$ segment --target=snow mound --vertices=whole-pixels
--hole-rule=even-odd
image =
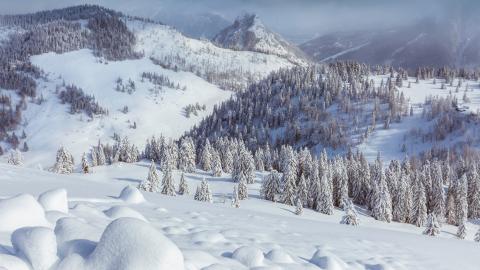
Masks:
[[[215,243],[222,242],[226,241],[225,237],[220,233],[216,231],[199,231],[201,232],[196,232],[191,234],[191,240],[196,243]]]
[[[248,267],[252,267],[261,266],[263,263],[264,257],[263,252],[259,249],[255,247],[246,246],[242,246],[235,250],[232,255],[232,258],[240,262]]]
[[[107,216],[113,219],[116,219],[124,217],[129,217],[138,219],[146,222],[147,221],[145,217],[141,214],[134,210],[128,207],[122,206],[114,206],[104,212]]]
[[[92,240],[80,239],[75,239],[64,243],[59,251],[59,255],[63,258],[75,254],[79,255],[85,258],[92,253],[96,246],[96,242],[90,241]]]
[[[27,260],[35,270],[46,270],[51,268],[55,264],[58,259],[57,254],[57,245],[55,235],[51,229],[44,227],[25,227],[17,230],[12,234],[11,239],[12,244],[18,256]]]
[[[176,245],[147,223],[133,218],[121,218],[115,220],[107,226],[96,248],[85,262],[85,269],[110,270],[120,270],[153,269],[184,270],[184,262],[183,255]]]
[[[218,263],[218,259],[216,258],[212,255],[206,252],[198,250],[183,250],[183,254],[185,259],[185,262],[186,266],[190,266],[195,268],[198,269],[204,269],[204,268],[214,264]]]
[[[38,199],[39,203],[42,205],[46,212],[47,211],[57,211],[65,213],[68,213],[68,206],[67,193],[66,189],[54,189],[45,192],[40,195]]]
[[[56,236],[57,242],[59,249],[61,255],[64,249],[68,249],[69,242],[73,240],[81,239],[88,240],[96,242],[100,238],[102,231],[91,225],[84,222],[77,218],[69,217],[65,217],[67,218],[62,218],[57,221],[54,231]]]
[[[49,211],[45,212],[46,219],[52,224],[56,224],[56,222],[60,219],[65,217],[69,217],[69,214],[63,212],[55,211]]]
[[[136,188],[130,185],[123,188],[118,198],[126,202],[127,203],[136,204],[140,203],[145,202],[145,199],[141,192]]]
[[[265,256],[265,257],[273,262],[280,263],[292,263],[294,262],[290,255],[283,250],[281,249],[272,249],[272,250],[268,252]]]
[[[30,270],[30,267],[24,261],[17,257],[12,255],[2,254],[0,254],[0,269],[13,270]]]
[[[328,270],[343,270],[348,268],[348,265],[334,254],[324,248],[319,248],[312,257],[310,261],[311,263],[316,265],[323,269]]]
[[[14,197],[2,200],[0,200],[0,231],[13,231],[18,228],[30,226],[47,226],[48,224],[45,218],[45,214],[43,209],[41,205],[36,201],[34,197],[28,194],[21,194]]]

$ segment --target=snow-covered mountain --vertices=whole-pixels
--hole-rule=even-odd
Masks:
[[[277,34],[268,29],[262,22],[258,16],[254,14],[245,14],[245,15],[238,17],[232,25],[224,29],[213,38],[214,42],[226,48],[230,48],[236,50],[244,50],[276,55],[283,57],[295,63],[303,63],[306,61],[303,52]]]
[[[446,18],[436,19],[425,19],[409,25],[381,30],[367,30],[348,32],[340,32],[323,35],[299,46],[303,51],[317,61],[324,62],[333,62],[339,60],[353,60],[373,65],[384,64],[413,69],[424,66],[431,66],[440,67],[444,66],[457,67],[477,67],[480,62],[480,32],[478,28],[478,19],[470,17],[452,16]]]

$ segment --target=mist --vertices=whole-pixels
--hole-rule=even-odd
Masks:
[[[426,17],[443,18],[452,12],[463,12],[473,14],[479,10],[480,2],[471,0],[454,1],[444,0],[406,0],[402,1],[372,0],[294,0],[200,0],[96,0],[22,0],[12,1],[0,0],[0,13],[7,14],[25,13],[54,8],[59,8],[79,4],[97,4],[133,15],[142,16],[161,20],[163,14],[178,14],[187,15],[201,13],[213,13],[221,16],[232,22],[241,13],[257,13],[267,26],[291,40],[298,43],[326,33],[341,31],[364,30],[372,30],[407,24]]]

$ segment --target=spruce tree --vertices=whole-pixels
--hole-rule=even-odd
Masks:
[[[9,152],[9,156],[7,162],[9,164],[17,166],[22,166],[23,164],[23,158],[21,152],[17,149],[11,149]]]
[[[416,191],[415,192],[414,206],[413,213],[413,220],[416,226],[421,227],[426,223],[427,217],[427,213],[426,198],[425,189],[423,185],[420,181],[417,181],[417,183],[415,187]]]
[[[478,168],[476,163],[474,163],[471,168],[468,174],[468,217],[471,218],[480,218],[480,178],[478,172]]]
[[[276,200],[276,195],[281,193],[280,184],[280,180],[281,176],[280,175],[277,171],[273,170],[265,177],[265,178],[263,182],[262,181],[262,186],[260,192],[260,193],[263,197],[265,200],[274,201]]]
[[[194,199],[199,201],[206,202],[213,202],[212,195],[210,190],[209,185],[205,178],[203,178],[199,187],[198,185],[197,188],[196,192],[194,196]]]
[[[359,225],[359,221],[358,216],[353,203],[350,199],[346,199],[342,204],[344,207],[345,214],[342,218],[341,222],[339,223],[343,224],[355,226]]]
[[[175,191],[175,187],[172,170],[172,166],[168,159],[167,159],[165,163],[164,168],[162,182],[162,188],[161,193],[170,196],[174,196],[176,195]]]
[[[187,183],[183,172],[182,172],[180,180],[178,194],[181,195],[188,195],[189,193],[189,188]]]
[[[479,242],[480,242],[480,226],[475,235],[474,241]]]
[[[179,169],[185,172],[192,173],[195,171],[196,164],[195,159],[196,161],[195,147],[193,141],[191,137],[184,137],[181,141],[180,145],[179,154]]]
[[[296,174],[294,169],[290,167],[288,167],[284,173],[283,176],[283,181],[284,185],[282,193],[282,202],[289,205],[295,205],[296,189]]]
[[[380,161],[377,161],[374,176],[375,176],[374,183],[374,190],[372,194],[372,214],[374,218],[378,220],[387,222],[391,222],[392,218],[392,212],[391,197],[385,180],[385,176],[380,164]]]
[[[234,185],[232,196],[232,198],[231,203],[232,207],[238,208],[240,207],[240,203],[238,191],[237,185]]]
[[[212,167],[211,165],[212,172],[212,176],[217,177],[223,176],[222,175],[222,166],[220,158],[220,156],[217,151],[213,150],[212,153]]]
[[[316,210],[324,214],[331,215],[332,215],[334,211],[333,200],[333,196],[330,183],[329,184],[329,179],[327,178],[327,174],[328,173],[324,172],[321,177],[319,189],[317,197],[316,208]]]
[[[423,233],[423,234],[431,236],[437,236],[440,232],[440,227],[437,221],[436,215],[434,213],[430,213],[427,220],[427,225],[425,230]]]
[[[303,213],[303,203],[301,199],[299,198],[297,198],[296,203],[296,207],[295,214],[298,215],[302,215]]]
[[[462,222],[458,227],[456,235],[457,238],[461,239],[465,239],[467,231],[465,224],[465,222]]]
[[[208,139],[206,139],[204,146],[200,154],[200,162],[199,162],[202,169],[203,170],[207,172],[211,170],[212,154],[211,156],[212,148]]]
[[[158,174],[156,169],[156,165],[154,161],[152,159],[149,169],[148,175],[146,179],[147,180],[142,181],[138,187],[138,189],[149,192],[158,192],[160,183]]]
[[[438,161],[434,161],[432,165],[432,182],[431,201],[432,207],[431,211],[432,211],[439,217],[443,217],[445,213],[445,194],[443,186],[444,181],[443,178],[442,166]]]
[[[57,151],[56,162],[53,167],[53,171],[57,173],[64,174],[68,174],[73,172],[74,168],[74,161],[72,156],[63,146]]]
[[[467,178],[465,173],[464,173],[459,180],[456,197],[455,203],[456,221],[456,225],[460,226],[460,225],[464,223],[467,218],[468,213],[467,196]]]
[[[86,153],[83,153],[81,162],[82,166],[82,172],[86,174],[90,172],[90,167],[87,157]]]
[[[304,173],[301,174],[299,182],[296,188],[296,196],[306,205],[308,198],[308,194],[307,181]]]
[[[240,173],[238,183],[238,196],[240,200],[243,200],[248,198],[248,191],[247,182],[247,178],[244,173]]]

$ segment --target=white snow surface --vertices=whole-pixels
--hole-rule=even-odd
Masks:
[[[68,213],[68,209],[67,192],[65,189],[53,189],[55,190],[50,190],[43,193],[39,196],[38,200],[45,210],[46,211],[56,211],[66,213]]]
[[[466,241],[455,239],[456,227],[443,224],[438,238],[422,235],[424,229],[408,224],[378,222],[370,217],[366,209],[357,208],[362,224],[356,227],[339,224],[343,212],[337,209],[331,217],[308,209],[300,217],[294,214],[294,207],[262,200],[259,196],[260,183],[265,173],[256,172],[256,183],[249,186],[249,199],[242,201],[239,209],[230,206],[230,198],[233,187],[230,176],[212,177],[201,171],[185,175],[191,192],[205,176],[215,197],[212,203],[193,201],[193,195],[172,197],[154,193],[143,193],[146,201],[139,204],[125,202],[119,195],[126,185],[137,185],[148,173],[149,162],[141,162],[134,164],[118,163],[112,166],[96,167],[93,174],[59,175],[35,169],[21,168],[0,163],[0,197],[10,197],[21,192],[33,194],[21,196],[31,198],[18,200],[13,205],[0,207],[0,225],[6,222],[4,212],[16,206],[19,213],[25,213],[26,205],[31,205],[34,197],[46,190],[65,188],[68,194],[69,214],[54,223],[47,222],[45,230],[54,229],[57,246],[58,260],[52,269],[389,269],[435,269],[439,270],[456,269],[475,270],[478,265],[478,243],[472,241],[479,225],[474,221],[468,221]],[[11,230],[0,232],[0,265],[9,269],[28,269],[32,262],[19,259],[24,257],[15,251]],[[107,209],[128,209],[144,216],[147,222],[127,216],[112,220],[106,213],[114,211]],[[50,250],[53,245],[42,237],[31,237],[32,247],[41,245]],[[174,171],[174,177],[177,184],[180,177],[180,172]],[[19,215],[7,217],[9,221],[20,219]],[[30,223],[24,223],[21,227],[38,226]],[[40,213],[44,216],[43,210],[39,204]]]

